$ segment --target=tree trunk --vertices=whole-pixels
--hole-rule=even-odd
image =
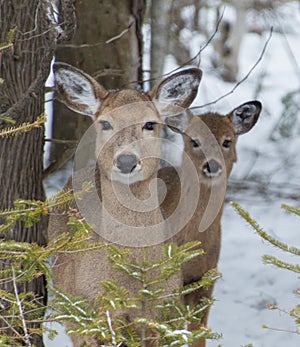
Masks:
[[[165,58],[168,52],[169,24],[169,16],[171,8],[172,3],[171,1],[151,0],[151,48],[150,52],[151,56],[150,60],[151,62],[151,77],[157,79],[157,78],[161,79],[161,75],[162,76]],[[153,80],[152,87],[157,81]]]
[[[49,73],[51,60],[53,53],[54,38],[49,30],[49,23],[44,6],[37,0],[22,0],[16,1],[0,0],[0,20],[1,24],[0,43],[6,42],[9,29],[17,28],[13,48],[2,52],[0,64],[1,77],[4,81],[0,88],[0,103],[1,113],[14,119],[17,126],[24,122],[34,122],[38,116],[42,114],[44,109],[44,83]],[[14,200],[20,198],[26,199],[41,200],[45,199],[42,182],[43,162],[44,129],[41,127],[17,136],[6,138],[0,138],[0,210],[12,208]],[[31,228],[26,228],[22,222],[15,223],[11,230],[2,237],[6,240],[15,240],[21,242],[34,242],[44,246],[47,241],[47,218],[45,217]],[[42,305],[46,303],[45,277],[41,276],[28,283],[18,283],[18,292],[31,291],[36,294],[36,300],[40,301]],[[5,281],[0,281],[0,289],[13,292],[13,282],[9,279]],[[32,334],[32,342],[37,346],[43,346],[42,337]],[[2,259],[0,263],[0,269],[9,268],[10,264]],[[0,129],[6,128],[8,124],[0,121]],[[28,328],[35,328],[40,326],[31,324]],[[0,318],[0,327],[6,326]]]
[[[77,0],[75,3],[77,22],[75,33],[70,44],[58,45],[56,53],[56,61],[64,61],[83,70],[91,75],[107,89],[115,89],[124,87],[131,88],[136,87],[142,79],[142,44],[141,27],[146,4],[145,0],[126,0],[122,1],[116,0]],[[53,139],[78,140],[91,124],[91,119],[74,113],[58,102],[54,103]],[[76,148],[76,144],[69,144],[52,144],[51,158],[52,168],[57,169],[71,157]],[[85,166],[91,158],[87,154],[86,159],[81,165]]]
[[[239,70],[238,64],[238,60],[240,49],[241,44],[244,36],[246,32],[246,20],[247,4],[241,1],[236,0],[231,3],[235,7],[236,13],[236,17],[235,22],[223,21],[220,26],[220,32],[217,38],[213,42],[216,55],[213,59],[213,64],[217,67],[219,67],[221,71],[220,75],[225,81],[232,82],[236,82]]]

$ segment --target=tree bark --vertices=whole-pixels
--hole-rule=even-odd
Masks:
[[[122,1],[116,0],[75,0],[77,23],[75,33],[69,44],[58,45],[56,53],[56,61],[63,61],[75,66],[90,74],[107,89],[128,88],[135,88],[142,79],[142,42],[141,27],[146,4],[145,0],[126,0]],[[89,117],[82,116],[74,113],[58,102],[54,103],[53,138],[67,140],[79,140],[90,125],[92,121]],[[56,169],[72,156],[76,148],[76,144],[52,144],[51,159],[52,167]],[[91,159],[87,154],[86,161],[81,164],[84,166]]]
[[[151,56],[151,77],[156,79],[162,76],[165,58],[168,53],[168,47],[169,29],[168,27],[170,23],[169,16],[171,8],[172,3],[171,1],[151,0],[151,48],[150,52]],[[152,85],[152,87],[156,82],[154,79]]]
[[[235,7],[236,15],[235,21],[232,23],[228,21],[223,21],[220,26],[220,31],[218,37],[213,42],[216,55],[213,59],[213,63],[216,67],[220,68],[221,73],[220,74],[223,80],[230,82],[236,82],[237,80],[239,70],[238,61],[241,43],[246,32],[246,18],[247,10],[246,3],[238,0],[234,0],[231,4]]]
[[[27,122],[34,122],[38,116],[42,114],[44,109],[44,84],[50,70],[50,65],[54,49],[54,37],[49,29],[50,25],[44,4],[37,0],[0,0],[0,20],[1,24],[0,43],[6,42],[8,33],[10,29],[16,28],[16,35],[14,41],[13,48],[2,52],[0,64],[0,71],[1,77],[4,81],[0,88],[0,105],[1,113],[14,119],[17,125]],[[44,135],[44,130],[42,126],[31,131],[9,138],[0,138],[0,210],[12,208],[14,200],[20,198],[38,200],[44,200],[45,196],[42,183]],[[45,245],[47,241],[47,218],[44,217],[31,228],[26,228],[22,222],[15,223],[11,230],[2,237],[6,240],[15,240],[21,242],[34,242],[40,245]],[[18,283],[18,292],[31,291],[36,294],[36,299],[42,304],[46,303],[46,290],[44,277],[40,276],[29,283]],[[0,289],[13,292],[13,284],[11,280],[0,281]],[[43,345],[42,336],[32,334],[32,343],[39,347]],[[6,268],[10,266],[8,262],[0,259],[0,269]],[[0,121],[0,130],[5,128],[9,125]],[[27,328],[35,328],[40,326],[32,324]],[[0,318],[0,326],[4,325]]]

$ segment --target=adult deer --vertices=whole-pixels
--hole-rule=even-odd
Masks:
[[[221,244],[221,227],[220,223],[223,210],[227,182],[234,163],[237,159],[236,146],[238,136],[247,132],[256,124],[262,107],[259,101],[250,101],[239,106],[224,116],[217,113],[208,113],[199,115],[199,109],[187,110],[179,115],[167,118],[166,123],[176,131],[182,134],[184,141],[184,153],[181,166],[177,171],[174,167],[166,167],[161,169],[157,175],[166,183],[167,193],[162,205],[162,210],[172,226],[177,229],[181,221],[188,212],[192,204],[196,198],[197,206],[192,210],[193,214],[186,225],[174,236],[172,241],[179,245],[194,240],[200,241],[206,254],[183,264],[182,269],[183,284],[187,285],[199,280],[207,271],[217,267]],[[203,289],[185,296],[184,300],[186,304],[199,303],[202,297],[211,297],[213,286],[208,289]],[[190,160],[196,170],[200,189],[198,198],[197,198],[194,185],[191,185],[191,171],[186,169],[190,164]],[[205,347],[205,341],[200,341],[193,344],[193,347]],[[208,311],[202,323],[207,325]],[[179,204],[182,208],[178,213],[174,213]]]
[[[161,143],[160,134],[162,127],[162,120],[155,104],[156,102],[183,107],[188,107],[195,97],[202,75],[201,70],[193,68],[181,71],[163,80],[148,95],[134,90],[108,91],[90,76],[80,70],[63,63],[59,63],[54,66],[54,73],[57,89],[62,100],[69,109],[93,117],[95,134],[88,132],[85,139],[95,136],[97,162],[96,168],[78,173],[69,184],[76,188],[83,182],[92,179],[96,187],[94,194],[89,194],[78,202],[80,212],[93,227],[94,231],[90,242],[99,242],[105,239],[124,245],[135,246],[132,250],[132,255],[137,261],[141,261],[143,253],[142,246],[149,246],[149,256],[154,259],[161,256],[161,242],[168,238],[168,227],[161,212],[158,199],[156,180],[161,154]],[[54,281],[57,286],[71,294],[84,296],[92,302],[99,290],[100,281],[116,277],[104,250],[100,252],[87,253],[83,255],[57,255],[53,269]],[[50,217],[49,238],[53,238],[66,230],[66,214],[55,213]],[[117,278],[119,284],[124,286],[132,293],[136,293],[139,289],[135,283],[128,283],[128,277],[118,273]],[[84,342],[91,346],[99,346],[100,342],[93,338],[83,339],[73,337],[74,347]],[[170,289],[180,286],[180,278],[175,278],[169,283]]]

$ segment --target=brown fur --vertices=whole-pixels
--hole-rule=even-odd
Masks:
[[[133,227],[140,227],[143,231],[137,234],[136,247],[131,248],[131,257],[140,263],[146,251],[143,245],[149,241],[149,232],[152,225],[161,225],[152,235],[153,245],[148,248],[149,260],[154,260],[161,256],[162,244],[157,244],[168,228],[160,209],[158,198],[158,190],[154,179],[157,175],[161,146],[159,136],[162,124],[161,119],[152,100],[163,101],[167,102],[169,89],[168,84],[172,84],[170,99],[180,106],[190,104],[195,96],[201,77],[201,70],[194,69],[172,76],[161,82],[149,96],[136,91],[128,90],[111,93],[107,91],[89,76],[78,70],[65,64],[56,64],[55,70],[56,81],[60,92],[67,106],[74,110],[90,115],[95,119],[97,167],[95,180],[96,186],[95,193],[102,204],[101,212],[99,215],[97,201],[88,193],[81,202],[82,207],[88,206],[88,212],[95,222],[95,227],[90,242],[106,241],[103,235],[107,235],[111,242],[119,237],[123,237],[122,242],[126,242],[126,234],[132,232]],[[106,248],[102,250],[83,254],[58,254],[54,260],[53,273],[55,285],[71,294],[82,296],[89,300],[92,304],[95,297],[101,289],[100,282],[107,279],[113,278],[117,279],[119,284],[127,288],[131,295],[137,294],[141,288],[140,284],[129,279],[127,275],[114,271],[107,257]],[[139,180],[125,184],[117,179],[112,182],[111,178],[119,155],[136,155],[142,170],[138,173]],[[56,213],[51,215],[49,227],[49,239],[53,238],[66,230],[66,213]],[[84,182],[94,178],[95,170],[87,168],[74,173],[73,185],[80,186]],[[181,99],[174,100],[174,90],[177,96],[176,88],[181,88],[181,83],[173,85],[172,79],[180,78],[187,73],[190,80],[186,87],[192,86],[190,92],[179,90],[182,95]],[[74,346],[79,346],[84,342],[91,346],[100,346],[101,342],[93,338],[72,337]],[[180,275],[174,277],[166,284],[170,291],[179,287],[182,282]],[[134,209],[149,200],[150,207],[155,206],[145,213]],[[149,122],[156,123],[153,131],[145,131],[143,125]],[[105,121],[112,125],[113,130],[104,130],[100,124]],[[149,314],[153,317],[160,313],[154,311],[147,307]],[[86,88],[78,88],[79,78]],[[88,98],[83,93],[90,87]],[[134,317],[130,313],[126,312],[131,321]],[[165,100],[160,100],[160,92]],[[123,204],[129,204],[128,208]],[[149,190],[151,186],[151,195]]]
[[[179,202],[183,211],[171,223],[175,229],[178,224],[192,204],[192,200],[196,199],[197,205],[194,213],[184,228],[173,237],[172,241],[179,245],[194,240],[200,241],[206,254],[186,263],[182,267],[182,277],[184,285],[190,284],[200,279],[209,270],[217,268],[221,244],[221,218],[223,210],[226,187],[227,182],[234,163],[237,159],[236,152],[237,133],[233,120],[235,116],[235,110],[226,116],[214,113],[210,113],[200,116],[192,116],[190,112],[185,116],[185,129],[180,129],[182,122],[175,122],[183,134],[184,140],[184,149],[187,156],[183,156],[183,162],[178,172],[172,167],[162,168],[157,176],[164,181],[167,187],[166,197],[162,203],[162,210],[166,218],[172,216]],[[202,297],[211,297],[213,286],[206,290],[199,290],[184,297],[184,303],[189,304],[199,304]],[[206,177],[203,170],[206,163],[212,159],[216,160],[223,169],[219,176],[210,178]],[[191,185],[192,177],[192,172],[186,169],[190,158],[196,170],[200,187],[199,196],[194,194],[195,187]],[[240,132],[244,128],[246,132],[255,124],[261,108],[258,102],[251,121],[251,126],[238,123]],[[208,203],[212,196],[216,210],[214,215],[206,215]],[[205,347],[205,341],[198,341],[191,346],[195,347]],[[204,214],[206,219],[210,219],[209,225],[201,227],[204,220]],[[201,324],[207,326],[208,310]],[[224,140],[230,141],[230,147],[226,149],[223,145]],[[200,145],[198,148],[194,148],[192,143],[197,139]],[[170,124],[174,123],[174,118],[170,118]],[[199,328],[194,325],[189,328]],[[245,107],[245,104],[240,106]]]

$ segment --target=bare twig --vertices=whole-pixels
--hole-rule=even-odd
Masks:
[[[134,23],[135,22],[131,22],[128,26],[128,27],[123,30],[118,34],[117,35],[112,37],[107,40],[98,42],[93,44],[83,44],[79,45],[73,44],[62,44],[59,46],[66,48],[76,48],[74,49],[83,48],[87,48],[96,47],[100,45],[107,44],[109,44],[119,39],[127,33],[130,29]]]
[[[5,332],[6,332],[8,328],[9,329],[14,333],[16,337],[20,337],[20,333],[14,328],[4,316],[0,315],[0,319],[5,323],[5,326],[3,327],[4,328],[0,327],[0,333],[1,331],[2,330]]]
[[[277,328],[266,326],[268,325],[263,325],[262,327],[266,329],[268,329],[274,331],[289,333],[291,333],[295,334],[300,335],[300,332],[297,330],[293,330],[281,328]]]
[[[172,70],[167,73],[160,75],[155,78],[150,78],[146,80],[138,81],[132,81],[125,84],[121,87],[123,88],[128,85],[137,83],[142,84],[147,82],[151,82],[162,78],[172,74],[187,65],[188,65],[194,61],[199,57],[200,58],[200,56],[203,51],[211,42],[217,33],[224,14],[225,8],[222,13],[218,19],[215,30],[214,31],[211,35],[206,42],[193,57],[188,60],[176,68]],[[201,60],[199,59],[199,62],[198,61],[197,65],[199,68]]]
[[[171,74],[175,72],[181,68],[189,64],[198,58],[204,50],[211,42],[219,30],[219,27],[224,15],[225,8],[224,7],[223,11],[218,19],[215,30],[214,31],[203,46],[202,46],[196,54],[196,55],[186,62],[178,67],[170,71],[167,75]],[[199,68],[201,62],[199,58],[199,62],[197,65]]]
[[[268,45],[273,33],[273,27],[271,27],[269,35],[260,54],[260,55],[254,64],[250,69],[246,75],[239,81],[235,84],[235,86],[228,92],[224,94],[220,97],[209,103],[208,103],[191,109],[201,108],[209,106],[215,104],[226,97],[230,95],[244,82],[248,79],[251,74],[255,69],[258,65],[262,59],[264,55]]]
[[[284,183],[285,190],[282,189],[283,183],[272,183],[264,181],[260,182],[248,179],[247,181],[238,179],[231,178],[228,183],[227,202],[235,198],[232,198],[238,194],[240,198],[244,200],[249,198],[250,193],[257,197],[261,197],[265,199],[271,200],[275,198],[278,199],[285,199],[298,201],[300,192],[300,186],[296,184],[290,183]]]
[[[27,346],[31,347],[32,345],[30,339],[30,335],[28,331],[27,325],[25,319],[24,313],[21,301],[19,295],[16,282],[15,270],[13,266],[12,265],[12,269],[13,279],[12,277],[13,282],[14,290],[18,307],[19,309],[20,317],[22,322],[24,334],[24,342],[25,342]]]

